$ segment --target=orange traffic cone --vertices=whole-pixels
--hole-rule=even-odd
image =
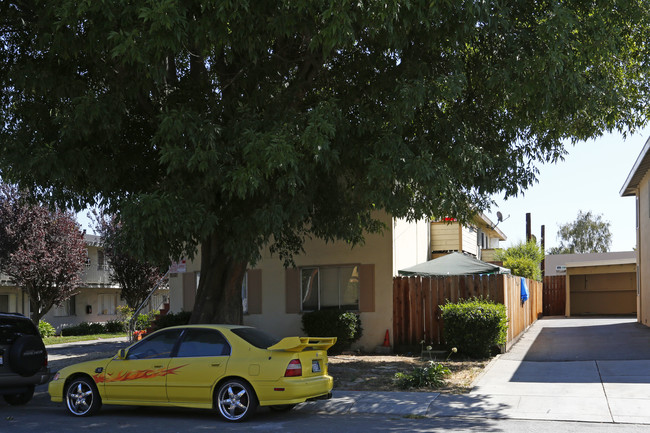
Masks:
[[[383,344],[384,347],[390,347],[390,343],[389,334],[388,328],[386,331],[385,338]]]

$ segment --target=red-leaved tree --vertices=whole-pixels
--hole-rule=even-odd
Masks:
[[[60,304],[75,294],[81,282],[81,276],[87,256],[83,233],[71,212],[51,210],[43,206],[27,202],[15,186],[0,183],[0,272],[6,274],[14,284],[26,292],[30,298],[31,320],[36,324],[54,306]]]
[[[121,298],[125,300],[128,306],[134,309],[140,306],[151,292],[161,281],[163,274],[160,267],[153,263],[136,258],[130,253],[120,237],[120,225],[115,215],[106,215],[93,211],[92,216],[95,223],[95,228],[100,236],[104,252],[111,266],[111,282],[119,284]]]

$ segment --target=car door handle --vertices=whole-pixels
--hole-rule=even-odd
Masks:
[[[152,367],[157,368],[161,368],[164,366],[162,365],[155,365]]]
[[[211,366],[216,367],[220,366],[222,364],[218,363],[212,363]]]

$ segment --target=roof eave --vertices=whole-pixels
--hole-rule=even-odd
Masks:
[[[620,191],[620,195],[624,197],[627,196],[632,196],[636,195],[636,191],[638,188],[638,184],[650,167],[650,139],[649,137],[645,144],[629,174],[623,186]],[[640,169],[644,171],[644,173],[639,173]]]

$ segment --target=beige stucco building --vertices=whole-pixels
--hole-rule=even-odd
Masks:
[[[637,270],[636,274],[637,284],[637,314],[638,322],[650,327],[650,140],[649,138],[634,164],[620,192],[621,196],[628,197],[636,197],[637,262]]]
[[[316,239],[307,241],[304,247],[304,254],[294,257],[295,268],[285,269],[282,261],[265,250],[255,268],[248,270],[243,289],[244,315],[244,324],[261,328],[279,337],[304,334],[301,328],[301,317],[303,312],[336,307],[359,312],[363,328],[363,337],[352,347],[370,352],[383,343],[387,329],[392,339],[393,325],[393,278],[399,270],[430,260],[435,242],[436,227],[428,220],[412,222],[393,218],[384,212],[378,216],[388,228],[383,234],[367,234],[365,244],[353,247],[343,242],[326,243]],[[200,255],[193,260],[181,265],[179,271],[170,275],[170,312],[192,311],[200,273]],[[465,228],[455,223],[448,225],[456,236],[455,240],[451,237],[445,245],[448,251],[458,250],[453,245],[464,245],[476,255],[483,247],[499,247],[497,242],[478,236],[479,227]],[[462,238],[466,231],[469,235]],[[484,245],[479,244],[479,237]],[[488,222],[487,227],[493,226]]]

